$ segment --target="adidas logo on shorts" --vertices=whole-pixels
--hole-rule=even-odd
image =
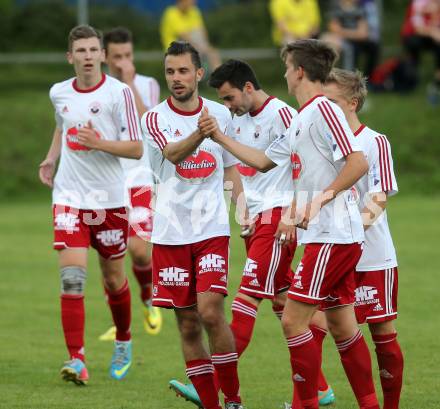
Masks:
[[[383,311],[383,308],[380,303],[376,303],[378,304],[373,308],[373,311]]]
[[[260,285],[257,279],[256,278],[249,282],[249,285],[256,286],[260,286]]]
[[[296,373],[295,375],[294,373],[293,379],[294,381],[299,382],[305,382],[305,380],[300,374]]]

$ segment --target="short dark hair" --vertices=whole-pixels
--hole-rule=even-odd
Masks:
[[[291,42],[284,46],[281,52],[281,57],[285,62],[290,54],[293,63],[296,68],[301,67],[303,68],[309,80],[314,82],[318,81],[324,84],[337,58],[337,53],[329,44],[321,40],[311,39],[303,39]]]
[[[98,30],[89,25],[78,25],[71,30],[68,37],[68,50],[72,52],[72,46],[74,41],[81,39],[86,39],[96,37],[99,41],[102,48],[102,33]]]
[[[251,82],[256,90],[261,89],[260,85],[252,68],[245,62],[238,60],[231,59],[218,67],[212,72],[208,82],[211,87],[218,89],[226,82],[228,82],[235,88],[242,90],[247,82]]]
[[[130,30],[124,27],[116,27],[109,31],[105,33],[104,32],[103,40],[104,48],[107,49],[109,43],[122,44],[127,43],[131,43],[133,42],[133,38],[132,34]]]
[[[173,41],[168,48],[165,54],[165,58],[170,55],[175,56],[183,55],[187,53],[191,55],[191,59],[194,65],[197,69],[201,68],[202,66],[200,55],[198,51],[188,42],[182,41]]]

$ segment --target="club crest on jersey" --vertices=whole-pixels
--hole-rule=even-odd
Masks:
[[[101,112],[101,104],[99,102],[95,101],[90,104],[89,105],[89,110],[91,114],[96,116],[97,115]]]
[[[217,168],[217,161],[213,154],[201,149],[197,149],[194,153],[178,164],[176,166],[176,172],[179,178],[190,183],[199,184],[203,182],[214,174]]]
[[[347,194],[346,192],[348,202],[353,203],[358,203],[360,200],[360,195],[356,187],[354,186],[352,186],[348,191],[347,189]]]
[[[291,154],[292,174],[292,178],[293,180],[297,180],[300,176],[302,169],[302,163],[300,158],[298,154],[297,153],[293,153]]]
[[[241,127],[238,127],[235,132],[238,136],[239,135],[241,131],[240,128]]]
[[[245,177],[252,177],[256,175],[257,174],[257,170],[256,169],[246,165],[247,164],[239,163],[241,164],[237,164],[236,167],[240,174]]]
[[[254,136],[256,139],[260,136],[261,130],[261,126],[259,125],[257,125],[255,129]]]
[[[176,129],[174,133],[174,137],[181,137],[182,135],[180,131],[178,130],[180,129]]]
[[[68,113],[69,111],[68,107],[66,106],[68,105],[65,105],[62,110],[62,113]]]

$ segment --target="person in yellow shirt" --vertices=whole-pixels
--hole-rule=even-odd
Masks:
[[[204,24],[202,15],[194,0],[177,0],[175,5],[166,8],[162,16],[160,24],[160,32],[162,44],[165,50],[168,48],[171,42],[180,40],[189,42],[198,50],[202,57],[208,60],[209,69],[212,71],[221,64],[220,56],[217,50],[210,45],[207,32]]]
[[[271,0],[269,6],[270,12],[274,25],[272,35],[274,43],[278,46],[284,45],[294,40],[299,39],[316,38],[319,33],[321,20],[319,6],[317,0]]]

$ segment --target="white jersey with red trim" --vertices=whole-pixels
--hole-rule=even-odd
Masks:
[[[97,150],[91,150],[78,143],[77,136],[78,129],[91,122],[99,137],[108,140],[127,140],[138,141],[141,137],[138,117],[133,96],[129,87],[116,79],[103,74],[101,81],[95,87],[86,90],[78,89],[75,78],[53,85],[50,91],[50,98],[55,109],[55,115],[57,127],[62,130],[62,142],[60,163],[54,180],[53,197],[53,203],[83,209],[106,209],[124,206],[124,185],[125,179],[119,157]]]
[[[127,189],[135,187],[140,187],[153,186],[154,180],[149,160],[148,149],[148,145],[143,137],[144,147],[144,156],[139,160],[120,158],[126,175],[126,185]],[[160,87],[158,83],[154,78],[136,74],[134,80],[134,85],[140,96],[145,107],[149,110],[156,106],[159,102],[160,92]]]
[[[355,185],[359,193],[360,198],[359,203],[359,209],[362,211],[367,201],[369,193],[385,192],[389,197],[399,192],[393,168],[393,161],[391,153],[391,147],[386,137],[363,125],[355,133],[355,137],[362,148],[369,165],[369,171]],[[396,254],[388,224],[386,209],[375,223],[366,230],[365,235],[365,243],[362,255],[357,266],[357,271],[373,271],[392,268],[397,266],[397,261]]]
[[[178,142],[188,137],[197,130],[197,122],[203,107],[207,107],[210,114],[216,118],[222,132],[229,133],[232,122],[230,113],[224,106],[204,98],[199,98],[199,107],[193,112],[180,111],[173,104],[170,97],[143,116],[141,122],[142,129],[149,145],[150,161],[157,180],[155,211],[151,243],[171,245],[177,245],[195,243],[213,237],[230,235],[228,212],[224,197],[224,168],[236,165],[238,161],[218,144],[206,138],[195,151],[180,163],[176,165],[164,158],[162,151],[168,143]]]
[[[159,84],[155,78],[137,74],[136,73],[134,80],[134,85],[139,93],[145,106],[149,110],[156,106],[159,102],[160,94],[160,88]]]
[[[276,139],[288,129],[292,120],[297,114],[295,110],[282,101],[270,96],[259,110],[240,116],[234,116],[233,121],[232,137],[242,143],[260,150],[264,150]],[[251,217],[263,211],[277,207],[288,207],[293,199],[292,171],[290,167],[276,167],[265,173],[260,172],[242,163],[237,166],[241,175],[247,203]]]
[[[356,141],[341,109],[325,97],[318,95],[302,106],[297,115],[293,120],[287,136],[280,136],[266,151],[266,155],[275,163],[280,166],[288,166],[291,160],[294,168],[294,177],[295,197],[298,209],[302,208],[334,181],[345,163],[345,157],[355,151],[361,151],[360,147]],[[340,195],[322,208],[317,216],[310,221],[308,229],[301,232],[299,239],[300,244],[315,243],[331,243],[346,244],[364,241],[363,227],[354,189]]]

